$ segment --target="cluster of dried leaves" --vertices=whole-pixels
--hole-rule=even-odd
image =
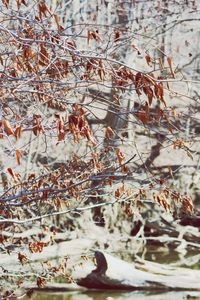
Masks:
[[[3,192],[0,197],[0,228],[2,232],[16,232],[27,228],[28,224],[37,224],[43,219],[50,219],[51,224],[60,223],[59,217],[63,214],[71,214],[72,218],[83,211],[89,209],[94,209],[109,204],[120,203],[119,207],[127,217],[133,217],[138,203],[143,202],[148,198],[162,206],[167,211],[172,211],[175,205],[180,205],[183,211],[190,214],[194,211],[190,197],[163,187],[163,183],[159,183],[156,177],[154,183],[146,183],[141,179],[141,188],[130,188],[130,184],[126,185],[125,180],[134,182],[131,169],[128,165],[131,160],[127,158],[123,146],[123,138],[120,146],[113,147],[111,142],[119,136],[117,130],[106,124],[100,128],[104,138],[99,138],[90,124],[90,118],[94,115],[97,121],[98,117],[91,111],[92,105],[98,105],[97,99],[98,95],[87,96],[89,88],[102,86],[106,89],[114,89],[117,95],[113,99],[113,111],[120,111],[125,91],[134,90],[141,102],[137,109],[128,111],[128,116],[134,116],[136,124],[145,128],[156,127],[156,130],[166,129],[165,134],[177,132],[177,115],[174,108],[168,107],[169,81],[176,78],[171,57],[165,56],[166,68],[163,67],[163,62],[159,57],[156,62],[149,54],[143,56],[148,68],[154,65],[159,66],[159,71],[142,72],[117,60],[111,55],[104,55],[106,42],[99,29],[81,27],[81,34],[70,34],[60,24],[58,16],[52,12],[44,0],[37,3],[30,18],[25,16],[28,1],[18,0],[14,4],[16,22],[14,29],[10,29],[10,23],[12,19],[11,3],[7,0],[3,0],[4,7],[10,17],[4,17],[1,42],[7,51],[0,55],[1,73],[1,88],[0,93],[2,105],[2,116],[0,120],[0,141],[4,144],[5,152],[17,163],[16,167],[11,166],[6,161],[6,169],[2,177]],[[44,139],[46,147],[65,145],[79,145],[83,149],[83,155],[73,154],[70,159],[63,162],[54,168],[46,168],[39,174],[35,172],[23,173],[23,165],[28,159],[27,149],[31,146],[29,142],[24,144],[23,140],[27,140],[32,134],[36,140]],[[18,247],[27,247],[31,253],[40,253],[48,246],[48,242],[43,241],[42,237],[22,238],[15,239],[2,233],[0,239],[5,251],[10,252],[8,245],[14,245],[14,249]],[[65,273],[65,266],[52,267],[48,265],[46,273],[37,276],[37,285],[41,288],[45,286],[47,274],[54,273]],[[120,47],[124,32],[111,27],[110,39],[114,48]],[[181,138],[177,138],[175,134],[172,138],[172,144],[174,148],[183,149],[192,158],[188,144]],[[22,265],[29,264],[29,258],[19,250],[18,259]],[[130,41],[129,49],[134,52],[139,52],[138,48]],[[80,45],[87,45],[82,51]],[[120,182],[120,187],[114,184]],[[66,219],[63,224],[67,226]]]

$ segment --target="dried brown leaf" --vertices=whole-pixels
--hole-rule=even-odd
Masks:
[[[171,74],[174,79],[176,78],[175,75],[175,74],[172,67],[172,59],[169,57],[167,57],[167,61],[170,69]]]
[[[4,119],[3,122],[3,126],[5,131],[8,136],[13,134],[13,130],[9,122],[9,121]]]
[[[21,163],[21,159],[22,155],[20,150],[18,148],[16,151],[16,157],[18,165],[22,164]]]
[[[37,286],[40,288],[44,288],[46,283],[46,280],[44,278],[40,277],[38,277],[37,280]]]
[[[22,126],[21,125],[20,125],[16,127],[14,131],[14,135],[17,141],[21,136],[22,128]]]
[[[150,55],[146,55],[145,57],[146,61],[149,66],[152,66],[152,59]]]
[[[2,0],[2,2],[6,7],[7,9],[9,5],[9,0]]]

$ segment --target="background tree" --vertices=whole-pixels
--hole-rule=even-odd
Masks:
[[[22,265],[20,278],[36,279],[38,286],[43,286],[48,278],[68,272],[70,267],[66,269],[40,266],[33,272],[28,264],[29,252],[41,254],[41,260],[48,260],[48,249],[67,240],[94,236],[88,247],[107,247],[111,251],[134,247],[134,253],[142,253],[159,238],[159,246],[168,241],[168,246],[174,249],[183,241],[178,237],[182,227],[173,220],[194,212],[191,196],[195,201],[197,211],[199,192],[197,185],[199,175],[198,124],[199,112],[198,75],[199,41],[196,37],[199,17],[196,1],[155,1],[126,1],[70,1],[13,1],[3,0],[1,8],[0,88],[1,98],[0,138],[1,145],[1,186],[0,205],[1,247],[2,255],[17,254]],[[17,285],[23,286],[23,281],[15,281],[12,266],[5,262],[1,271],[10,281],[10,290]],[[198,249],[199,233],[195,235],[185,234],[185,250]],[[184,218],[185,222],[193,222],[193,218]],[[59,254],[62,259],[65,254],[62,250]],[[76,265],[72,258],[71,265]]]

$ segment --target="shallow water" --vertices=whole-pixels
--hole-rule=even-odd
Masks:
[[[92,291],[90,292],[76,292],[58,293],[54,293],[40,292],[34,293],[31,299],[34,300],[49,300],[47,299],[54,300],[124,300],[122,299],[129,300],[181,300],[185,299],[184,300],[188,299],[189,300],[200,299],[200,292],[171,292],[156,294],[157,293],[152,293],[132,292],[101,292]]]

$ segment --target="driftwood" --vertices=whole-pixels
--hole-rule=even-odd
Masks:
[[[138,262],[134,264],[128,263],[103,252],[97,251],[96,250],[95,255],[97,266],[91,273],[84,278],[78,280],[78,284],[87,288],[114,290],[153,290],[168,291],[172,290],[177,291],[182,291],[186,290],[191,291],[200,291],[200,271],[183,268],[176,268],[169,265],[158,264],[153,262]]]

